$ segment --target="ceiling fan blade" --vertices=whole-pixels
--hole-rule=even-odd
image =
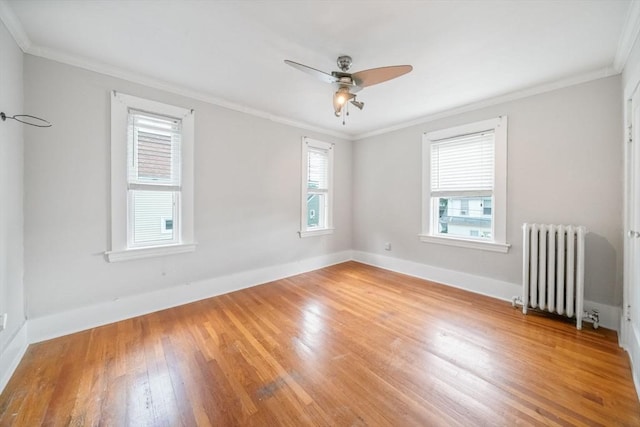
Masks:
[[[353,81],[358,86],[363,88],[387,81],[391,79],[396,78],[412,71],[413,67],[410,65],[400,65],[396,66],[391,66],[375,68],[361,71],[352,74]]]
[[[284,60],[285,63],[297,69],[313,76],[325,82],[329,83],[333,83],[338,80],[335,76],[302,64],[298,63],[288,60]]]

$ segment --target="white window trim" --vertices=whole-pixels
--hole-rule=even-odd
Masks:
[[[334,229],[333,224],[333,184],[334,144],[312,139],[307,137],[302,137],[302,165],[301,174],[302,178],[301,187],[301,222],[299,234],[300,238],[331,234],[333,234]],[[306,202],[308,186],[307,166],[308,158],[308,147],[327,150],[329,154],[328,165],[328,185],[327,200],[326,227],[322,228],[310,229],[307,228],[307,209]]]
[[[476,249],[503,253],[507,253],[511,245],[506,242],[507,196],[507,136],[508,120],[507,116],[501,116],[496,118],[423,134],[422,149],[422,231],[419,237],[422,242]],[[495,162],[494,167],[493,212],[493,225],[494,237],[492,241],[437,235],[432,232],[431,183],[431,144],[439,140],[467,134],[475,133],[491,130],[495,132],[494,149]]]
[[[112,90],[111,97],[111,241],[110,250],[106,251],[105,255],[108,262],[115,262],[168,255],[195,251],[196,243],[194,239],[194,177],[194,111],[187,109],[124,94]],[[138,248],[128,248],[127,205],[128,194],[127,187],[127,118],[129,108],[175,117],[182,117],[182,174],[180,228],[181,233],[179,243]]]

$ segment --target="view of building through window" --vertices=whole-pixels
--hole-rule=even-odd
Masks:
[[[318,194],[308,194],[307,199],[307,228],[316,228],[322,226],[321,215],[321,199],[325,196]]]
[[[307,152],[307,191],[306,204],[307,218],[307,229],[327,228],[326,216],[327,204],[327,196],[329,189],[329,149],[313,147],[308,147]]]
[[[482,238],[491,239],[492,235],[492,198],[472,196],[473,197],[439,197],[439,220],[438,218],[439,233],[453,236]]]
[[[129,133],[131,139],[128,146],[129,168],[128,176],[129,186],[129,213],[131,233],[130,246],[151,246],[178,242],[178,236],[174,224],[179,203],[179,195],[181,182],[180,161],[181,120],[133,110],[129,110]]]

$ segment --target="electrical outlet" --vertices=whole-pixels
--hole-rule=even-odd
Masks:
[[[3,313],[0,318],[0,331],[2,331],[6,329],[8,313]]]
[[[391,251],[391,244],[390,242],[386,242],[384,245],[384,250],[389,251]]]

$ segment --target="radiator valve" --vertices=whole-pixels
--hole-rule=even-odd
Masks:
[[[592,322],[593,323],[593,327],[594,329],[598,329],[599,325],[599,314],[598,310],[594,309],[593,309],[589,311],[584,311],[583,317],[587,320]]]

